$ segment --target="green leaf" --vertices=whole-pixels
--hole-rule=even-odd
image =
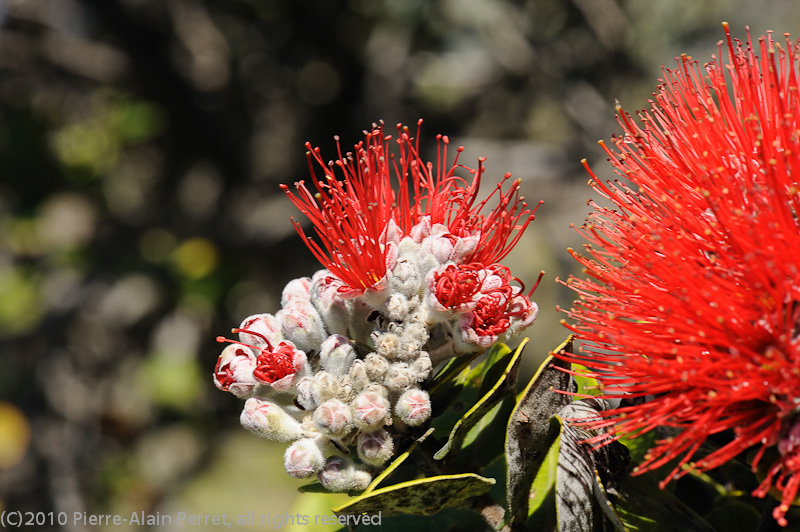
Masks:
[[[518,371],[521,353],[528,339],[525,339],[513,354],[504,344],[496,344],[492,349],[484,362],[471,371],[468,377],[468,382],[480,379],[481,391],[486,391],[483,395],[456,423],[449,435],[447,443],[434,455],[434,459],[441,460],[448,454],[451,449],[459,449],[470,430],[498,403],[508,394],[513,392],[516,382],[516,376]]]
[[[386,479],[394,472],[398,469],[401,464],[405,461],[416,448],[420,444],[426,440],[434,431],[434,429],[430,427],[422,436],[416,440],[401,454],[379,475],[374,479],[362,494],[365,495],[373,491]]]
[[[464,508],[470,505],[469,499],[487,493],[495,483],[494,479],[487,478],[471,473],[452,475],[443,475],[405,482],[374,490],[364,495],[355,498],[343,505],[332,509],[336,514],[349,514],[376,513],[380,511],[382,515],[387,516],[402,514],[431,515],[445,508]]]
[[[558,368],[568,368],[569,364],[553,357],[552,353],[542,364],[534,376],[520,395],[515,408],[510,417],[506,430],[507,485],[508,523],[512,530],[522,528],[528,517],[529,497],[532,484],[551,446],[558,434],[558,429],[550,424],[550,417],[571,401],[570,396],[555,392],[555,390],[570,390],[572,376]],[[557,352],[571,348],[571,336],[555,350]]]
[[[577,395],[601,396],[603,393],[600,383],[597,379],[589,376],[590,370],[583,365],[573,364],[572,369],[575,373],[573,377],[577,386]]]
[[[620,437],[619,442],[628,448],[632,461],[639,463],[644,462],[644,457],[650,449],[655,446],[655,441],[657,438],[657,430],[652,430],[643,434],[637,434],[633,437],[627,436]]]
[[[465,386],[470,369],[469,364],[480,355],[477,353],[472,356],[464,356],[451,359],[439,372],[434,378],[429,389],[433,411],[431,426],[442,432],[449,432],[456,422],[467,409],[467,404],[471,404],[477,396],[477,388],[473,386]]]
[[[549,450],[542,464],[537,473],[530,490],[530,499],[528,511],[529,517],[535,514],[544,504],[551,494],[555,489],[560,443],[559,438],[556,438]]]
[[[515,399],[513,394],[508,394],[472,427],[465,437],[457,455],[458,463],[471,470],[476,470],[483,468],[492,463],[504,454],[504,434],[508,419],[515,405]],[[505,465],[501,474],[505,476]]]
[[[719,531],[732,532],[750,532],[757,529],[761,520],[761,516],[757,510],[749,504],[737,498],[729,497],[725,497],[720,504],[718,504],[707,514],[705,518],[709,524]]]
[[[625,526],[625,530],[633,532],[714,532],[713,527],[668,491],[659,489],[656,474],[645,474],[636,476],[624,475],[615,488],[616,494],[610,496],[615,511]],[[730,530],[725,527],[718,530]]]

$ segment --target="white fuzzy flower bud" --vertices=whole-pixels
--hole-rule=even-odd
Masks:
[[[417,379],[407,363],[401,362],[397,362],[390,365],[384,378],[384,382],[387,388],[392,391],[399,392],[408,388],[417,382]]]
[[[390,414],[390,404],[387,398],[387,389],[379,385],[371,385],[357,396],[351,405],[354,414],[353,418],[355,426],[362,430],[373,430],[385,424]]]
[[[314,379],[315,377],[307,376],[298,380],[296,384],[296,393],[297,391],[296,399],[297,403],[305,410],[313,410],[317,405],[313,397],[312,391]]]
[[[318,406],[313,415],[313,420],[319,431],[329,436],[334,439],[339,439],[347,435],[353,429],[353,414],[351,409],[348,405],[337,399],[331,399]]]
[[[320,445],[322,438],[301,438],[290,445],[286,450],[284,454],[284,465],[288,474],[295,478],[307,478],[312,476],[319,472],[323,468],[325,461],[323,450]]]
[[[338,289],[343,286],[343,282],[326,269],[316,272],[312,278],[311,295],[311,301],[319,313],[328,331],[333,334],[346,334],[351,320],[351,314],[348,302],[339,295]]]
[[[301,427],[300,423],[276,404],[262,399],[253,397],[246,401],[240,419],[242,425],[256,434],[269,439],[280,441],[290,441],[301,437]]]
[[[366,374],[373,381],[381,381],[385,376],[390,364],[386,358],[376,353],[370,353],[364,358]]]
[[[291,281],[284,287],[281,299],[281,306],[284,307],[292,300],[301,300],[310,302],[310,297],[311,279],[307,277],[302,277]]]
[[[368,464],[377,466],[385,463],[392,455],[394,447],[394,443],[392,437],[386,430],[381,429],[373,432],[364,432],[359,435],[357,441],[357,452],[362,461]]]
[[[314,375],[311,387],[311,396],[317,405],[321,404],[330,399],[338,397],[340,393],[340,386],[338,378],[330,373],[324,371],[320,371]]]
[[[336,376],[342,376],[348,373],[352,364],[356,357],[356,353],[347,337],[340,335],[332,335],[323,341],[320,347],[320,362],[322,369]]]
[[[424,324],[417,322],[406,323],[403,329],[403,332],[400,338],[400,345],[397,351],[399,358],[405,360],[417,358],[419,355],[423,346],[425,345],[429,338],[429,334],[427,328]]]
[[[317,475],[318,479],[324,487],[330,491],[336,492],[361,491],[367,488],[372,480],[371,474],[363,469],[357,467],[350,459],[339,456],[330,456],[321,471]]]
[[[400,344],[400,337],[393,332],[376,332],[371,335],[375,346],[377,354],[384,357],[389,360],[396,358],[398,349]]]
[[[336,398],[341,400],[346,403],[351,402],[354,398],[356,393],[353,388],[349,375],[344,375],[339,378],[340,391]]]
[[[364,360],[357,359],[352,364],[349,371],[349,375],[352,388],[357,393],[364,389],[370,381],[366,371],[366,366]]]
[[[301,350],[307,351],[316,350],[327,336],[321,317],[315,308],[310,302],[298,299],[293,299],[280,311],[275,316],[281,321],[283,334]]]
[[[425,422],[431,416],[431,407],[430,398],[428,392],[420,389],[409,389],[399,397],[395,405],[395,413],[406,424],[412,426],[416,426]]]
[[[410,368],[413,375],[414,375],[417,382],[421,382],[428,378],[432,370],[432,363],[429,355],[426,351],[421,351],[417,359],[410,363]]]
[[[404,320],[409,312],[411,307],[408,299],[405,295],[398,293],[394,293],[386,300],[386,314],[390,319],[400,321]]]
[[[390,283],[390,289],[392,293],[404,295],[407,299],[418,294],[422,288],[421,276],[415,264],[410,260],[402,257],[397,263],[393,271],[393,276]],[[407,253],[410,249],[405,240],[401,242],[400,251],[401,254]],[[415,248],[419,247],[409,239]],[[416,255],[416,249],[414,249],[414,255],[408,254],[412,256]]]
[[[268,347],[267,341],[272,345],[277,345],[284,339],[280,322],[274,315],[266,314],[261,314],[253,315],[245,319],[238,328],[240,342],[254,347],[257,349]]]

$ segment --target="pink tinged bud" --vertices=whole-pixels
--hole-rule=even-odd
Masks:
[[[301,437],[301,427],[300,423],[276,404],[262,399],[253,397],[246,401],[240,419],[242,426],[260,436],[277,441],[290,441]]]
[[[339,380],[337,377],[325,371],[320,371],[314,375],[311,387],[311,396],[316,404],[319,405],[331,399],[337,398],[341,392]]]
[[[431,234],[432,224],[429,216],[422,216],[418,223],[411,228],[409,235],[414,242],[418,244],[421,244],[425,238]]]
[[[361,430],[373,430],[385,424],[390,413],[390,404],[386,396],[386,389],[382,387],[373,385],[368,388],[357,396],[351,404],[353,412],[353,420],[356,427]]]
[[[321,317],[313,305],[307,301],[296,299],[291,301],[275,316],[280,320],[284,335],[301,349],[307,351],[316,350],[327,336]]]
[[[406,424],[412,426],[416,426],[425,422],[431,416],[431,405],[429,395],[426,391],[419,389],[409,389],[398,398],[395,407],[395,413]]]
[[[351,318],[349,304],[339,293],[339,289],[344,286],[343,282],[327,270],[320,270],[314,274],[310,291],[312,303],[317,310],[327,329],[330,333],[341,334],[347,334],[348,326]]]
[[[431,234],[422,241],[420,251],[420,255],[424,257],[428,255],[432,256],[440,264],[457,261],[476,250],[479,240],[479,235],[472,235],[465,237],[458,237],[449,232],[446,226],[439,224],[434,224],[431,230]]]
[[[517,295],[512,301],[507,310],[511,316],[509,328],[505,335],[509,338],[516,336],[535,321],[538,313],[538,305],[523,295]]]
[[[286,470],[289,475],[295,478],[307,478],[313,476],[323,469],[325,462],[324,454],[316,439],[308,438],[302,438],[292,443],[286,450],[284,454],[284,465]]]
[[[357,443],[357,450],[359,458],[364,462],[371,465],[378,466],[384,464],[392,455],[394,447],[394,443],[392,437],[387,431],[381,429],[376,431],[362,433],[358,436]]]
[[[276,317],[270,314],[258,314],[246,318],[235,332],[239,332],[239,339],[241,343],[252,346],[257,349],[280,343],[284,338],[281,329],[281,323]]]
[[[356,466],[350,459],[339,456],[331,456],[327,460],[323,468],[317,475],[318,479],[324,487],[330,491],[337,492],[361,491],[367,488],[372,480],[371,474],[363,469]]]
[[[382,381],[389,368],[390,363],[386,358],[376,353],[371,353],[366,356],[364,360],[366,373],[370,380],[375,381]]]
[[[389,219],[380,237],[381,241],[385,243],[390,243],[399,244],[403,236],[402,231],[393,219]]]
[[[291,281],[284,287],[281,299],[281,306],[284,307],[291,301],[298,300],[310,302],[311,278],[303,277]]]
[[[398,335],[392,332],[376,332],[371,335],[375,346],[377,354],[390,360],[396,358],[398,349],[400,345],[400,339]]]
[[[348,373],[353,362],[356,358],[356,354],[348,338],[341,335],[332,335],[323,341],[320,347],[320,364],[324,370],[336,376],[342,376]]]
[[[347,435],[353,429],[353,414],[351,409],[348,405],[337,399],[331,399],[321,404],[314,412],[313,419],[315,424],[320,431],[334,439],[339,439]]]
[[[239,397],[246,397],[251,395],[258,384],[253,376],[253,371],[255,367],[255,357],[250,349],[244,346],[232,344],[224,348],[218,359],[213,376],[214,383],[219,390],[227,391]]]
[[[397,362],[390,365],[384,378],[384,383],[389,390],[399,392],[405,390],[417,382],[416,378],[408,364],[401,362]]]

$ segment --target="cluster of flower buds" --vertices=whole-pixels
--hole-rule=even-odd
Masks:
[[[423,162],[406,128],[398,126],[399,161],[389,154],[382,126],[376,126],[355,152],[325,166],[317,150],[309,150],[310,164],[315,159],[324,170],[326,178],[318,179],[311,169],[315,194],[299,181],[294,192],[284,186],[288,196],[312,222],[321,241],[310,239],[296,223],[298,232],[325,268],[310,278],[294,279],[283,290],[280,312],[249,317],[235,330],[239,340],[218,339],[229,344],[220,355],[214,375],[216,387],[247,399],[240,423],[260,436],[291,443],[284,456],[288,474],[300,478],[316,476],[325,487],[335,492],[366,489],[374,474],[393,456],[396,436],[429,420],[432,408],[426,385],[435,365],[454,356],[481,352],[496,342],[515,336],[534,321],[538,309],[517,279],[499,263],[534,217],[519,193],[519,180],[503,193],[500,186],[511,177],[508,173],[490,196],[497,194],[498,205],[488,213],[481,212],[488,200],[476,201],[484,160],[473,173],[472,184],[455,175],[456,161],[450,170],[433,172],[431,164]],[[391,168],[397,173],[400,191],[392,191]],[[447,137],[439,137],[442,160],[446,160]],[[334,167],[344,172],[344,181],[333,176]],[[406,189],[416,191],[413,200]]]
[[[394,242],[396,249],[380,289],[373,288],[355,295],[329,270],[321,270],[311,278],[294,279],[284,288],[280,312],[250,316],[235,330],[239,340],[218,339],[229,343],[218,359],[213,379],[217,387],[247,400],[241,416],[241,424],[258,435],[276,440],[292,442],[285,454],[286,472],[299,479],[316,475],[327,488],[335,491],[364,489],[372,479],[371,468],[383,466],[394,453],[393,435],[427,421],[431,414],[430,397],[423,387],[435,364],[455,355],[480,351],[500,339],[514,335],[534,320],[537,308],[514,282],[507,268],[498,264],[458,263],[458,259],[474,249],[475,239],[455,237],[442,226],[432,226],[424,219],[410,234]]]

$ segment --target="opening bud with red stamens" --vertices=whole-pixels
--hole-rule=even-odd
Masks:
[[[219,356],[214,373],[214,383],[219,390],[227,391],[239,397],[247,397],[253,394],[254,388],[258,385],[252,373],[255,367],[255,358],[250,349],[234,344],[227,346]]]

